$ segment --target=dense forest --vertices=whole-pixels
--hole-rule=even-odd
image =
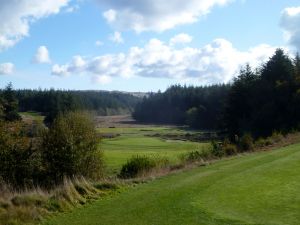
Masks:
[[[126,114],[131,113],[134,107],[140,100],[140,98],[136,97],[129,93],[101,91],[73,91],[55,90],[49,89],[51,90],[15,90],[14,93],[19,106],[19,111],[23,112],[28,111],[33,111],[40,112],[46,116],[46,122],[51,122],[59,113],[63,113],[69,111],[84,110],[96,112],[99,115],[107,115]],[[5,92],[3,89],[0,94]]]
[[[229,85],[216,85],[204,87],[191,87],[177,85],[169,88],[163,93],[152,93],[149,97],[145,97],[136,107],[133,116],[136,120],[144,122],[153,123],[182,124],[187,124],[194,128],[211,129],[216,129],[222,118],[222,112],[226,98],[228,95],[230,87]]]
[[[281,49],[277,49],[274,55],[264,64],[261,67],[253,69],[248,65],[241,69],[239,75],[229,85],[217,85],[202,87],[172,86],[163,93],[151,94],[148,98],[144,98],[142,102],[138,103],[133,114],[134,118],[143,122],[148,122],[178,124],[186,124],[196,128],[207,129],[222,129],[227,131],[229,135],[242,135],[246,133],[250,133],[256,137],[269,135],[275,131],[287,132],[299,128],[300,116],[300,58],[298,54],[294,59],[289,56]]]

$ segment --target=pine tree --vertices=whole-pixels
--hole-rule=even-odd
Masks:
[[[14,121],[22,119],[18,113],[18,101],[15,96],[13,89],[12,83],[9,83],[6,87],[3,92],[3,112],[4,120],[9,121]]]

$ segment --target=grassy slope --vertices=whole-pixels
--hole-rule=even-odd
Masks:
[[[183,132],[182,130],[178,130],[174,128],[154,127],[148,128],[104,128],[100,129],[101,132],[106,133],[117,133],[122,135],[116,138],[110,139],[102,139],[100,146],[104,151],[105,161],[109,170],[114,171],[119,171],[120,167],[133,155],[140,155],[157,156],[164,157],[168,158],[171,162],[176,162],[180,155],[188,151],[198,150],[203,147],[208,146],[208,143],[200,143],[185,141],[168,141],[155,137],[143,136],[149,134],[161,134],[166,133],[171,134]]]
[[[156,180],[150,183],[139,185],[113,197],[103,199],[67,214],[58,216],[44,224],[50,225],[62,224],[67,225],[106,225],[110,224],[117,225],[188,225],[201,224],[205,225],[220,224],[228,225],[241,224],[289,225],[293,224],[298,225],[300,220],[300,143],[270,152],[257,153],[250,155],[223,160],[212,165],[177,174],[170,175]]]

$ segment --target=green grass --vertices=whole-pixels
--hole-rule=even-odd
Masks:
[[[28,111],[26,112],[21,112],[20,115],[26,118],[27,119],[28,119],[39,122],[43,122],[43,121],[45,117],[38,112]]]
[[[152,137],[148,135],[161,134],[185,134],[187,130],[175,127],[153,126],[147,126],[143,127],[127,127],[105,128],[98,129],[98,132],[104,134],[120,134],[120,136],[115,138],[102,140],[99,146],[104,152],[105,161],[107,168],[107,172],[110,174],[115,174],[119,172],[123,164],[133,156],[140,155],[144,155],[156,157],[164,157],[170,160],[171,163],[175,163],[179,161],[179,156],[189,151],[199,150],[204,147],[208,147],[209,143],[199,143],[187,141],[178,141],[164,140],[157,137]],[[187,131],[192,133],[200,132],[199,131]]]
[[[200,143],[185,141],[170,141],[152,137],[139,136],[139,134],[135,134],[133,135],[123,135],[123,136],[111,139],[103,139],[100,144],[100,148],[105,151],[104,152],[105,161],[109,171],[118,172],[123,164],[130,158],[135,155],[143,155],[168,158],[172,162],[170,163],[175,163],[179,160],[179,156],[188,151],[198,150],[204,147],[208,147],[209,143]]]
[[[149,183],[138,185],[112,197],[102,199],[66,214],[62,214],[45,222],[44,225],[110,225],[200,225],[230,225],[245,224],[284,225],[298,225],[300,220],[300,144],[290,146],[269,152],[257,153],[245,156],[239,156],[223,160],[206,167],[197,168],[189,171],[171,175],[161,178]]]
[[[180,134],[188,132],[193,133],[200,133],[200,131],[184,129],[185,128],[175,127],[153,126],[146,126],[144,127],[126,127],[106,128],[98,128],[98,132],[103,133],[119,134],[126,135],[138,135],[142,136],[144,135],[163,134]]]

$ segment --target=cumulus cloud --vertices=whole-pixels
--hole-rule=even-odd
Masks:
[[[42,0],[44,1],[36,0],[17,0],[0,0],[0,21],[2,21],[0,24],[0,50],[2,50],[13,46],[24,37],[28,36],[29,32],[30,24],[36,20],[46,17],[50,15],[59,13],[61,8],[67,5],[70,0]]]
[[[10,63],[4,63],[0,64],[0,75],[9,75],[13,73],[14,69],[14,64]]]
[[[185,1],[181,0],[171,0],[167,1],[155,0],[145,0],[141,1],[131,0],[125,0],[121,1],[117,0],[96,0],[101,4],[106,6],[108,10],[103,13],[103,17],[106,19],[108,23],[118,30],[122,30],[131,29],[137,32],[150,31],[162,31],[173,28],[178,25],[193,23],[199,20],[199,18],[208,14],[213,7],[217,6],[221,6],[233,1],[235,0],[189,0]]]
[[[50,60],[49,52],[46,46],[40,46],[37,50],[37,51],[32,61],[35,63],[41,64],[46,63],[51,63],[51,58]]]
[[[73,73],[77,74],[85,71],[86,69],[86,63],[82,56],[76,55],[77,56],[73,56],[71,63],[64,65],[60,65],[56,64],[52,66],[52,75],[61,76],[66,76]]]
[[[113,42],[118,43],[116,44],[120,44],[124,43],[124,40],[121,33],[116,31],[117,32],[115,32],[111,35],[109,39]]]
[[[170,45],[180,44],[184,44],[189,43],[193,40],[193,37],[187,34],[183,33],[176,35],[175,37],[171,38],[170,43]]]
[[[287,41],[299,51],[300,51],[300,6],[298,7],[292,7],[284,9],[282,13],[281,20],[281,26],[284,30]]]
[[[98,79],[99,82],[104,83],[109,81],[114,77],[120,77],[129,78],[137,76],[141,77],[164,78],[168,78],[175,79],[179,81],[193,80],[201,84],[221,83],[230,81],[241,66],[247,63],[253,66],[257,66],[261,64],[271,56],[274,52],[275,48],[268,45],[261,45],[251,48],[246,51],[239,51],[228,41],[224,39],[216,39],[211,43],[199,48],[183,47],[179,48],[168,43],[165,43],[157,39],[152,39],[142,47],[132,47],[126,54],[122,53],[116,54],[108,54],[86,59],[80,64],[75,64],[74,59],[68,64],[53,67],[52,73],[64,75],[78,72],[83,73],[90,74],[94,77],[94,81]]]

